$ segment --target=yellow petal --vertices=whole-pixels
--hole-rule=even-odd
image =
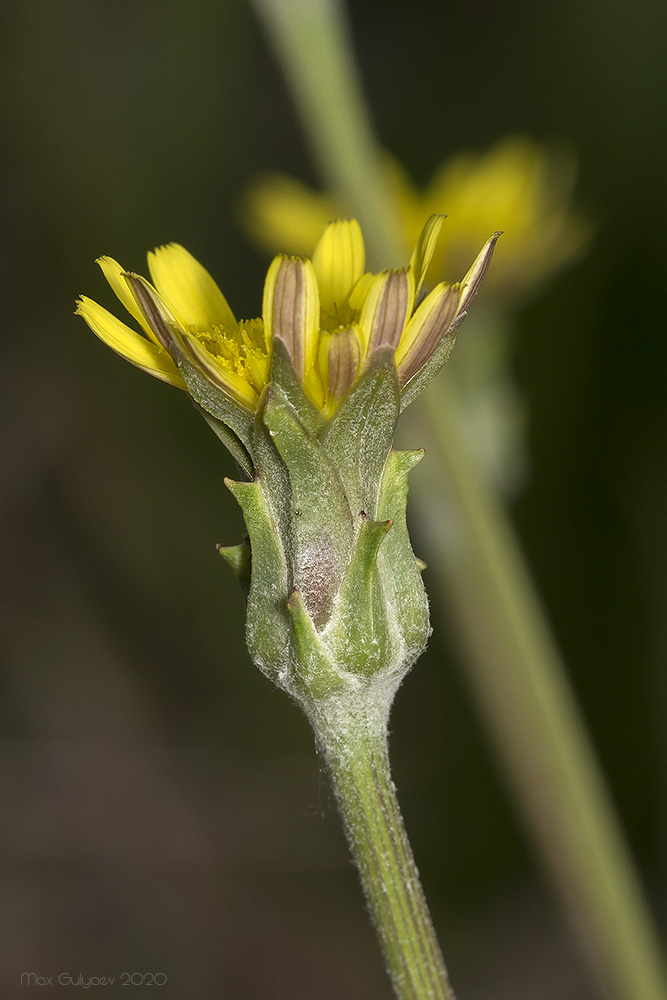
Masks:
[[[109,312],[86,296],[82,296],[77,303],[76,313],[81,316],[96,335],[121,356],[146,372],[172,385],[185,389],[185,385],[173,361],[168,353],[128,327]]]
[[[257,393],[245,378],[226,366],[206,350],[192,334],[184,333],[183,340],[185,345],[195,363],[212,383],[221,389],[251,412],[255,411],[259,397]]]
[[[119,300],[132,317],[137,321],[145,332],[154,343],[159,344],[157,339],[132,293],[124,276],[126,272],[116,260],[107,256],[102,256],[96,260],[109,284]]]
[[[334,202],[330,197],[313,191],[300,182],[281,174],[265,174],[252,183],[245,196],[241,221],[258,243],[272,253],[279,249],[294,254],[310,255],[327,222],[337,214]]]
[[[487,271],[492,259],[496,244],[502,232],[497,232],[487,241],[461,283],[462,291],[461,301],[458,308],[460,312],[465,311],[475,296]]]
[[[425,298],[409,321],[396,353],[396,362],[399,373],[399,381],[402,386],[418,371],[423,367],[451,326],[459,311],[459,303],[461,296],[461,286],[441,283]]]
[[[182,348],[182,336],[185,331],[179,321],[162,299],[156,290],[144,277],[127,271],[123,276],[146,320],[158,344],[173,356],[173,347]]]
[[[352,290],[364,272],[365,251],[362,233],[358,221],[354,220],[339,220],[329,223],[325,229],[314,251],[312,260],[319,287],[321,310],[328,313],[334,306],[341,307],[346,304]]]
[[[315,364],[319,325],[319,298],[318,287],[313,266],[310,260],[278,255],[268,269],[264,290],[263,311],[267,341],[270,345],[273,338],[280,338],[286,346],[296,372],[302,382],[306,374]]]
[[[357,376],[363,355],[364,347],[362,332],[357,325],[332,332],[321,333],[319,352],[319,364],[327,400],[327,409],[330,414],[349,390]]]
[[[350,308],[356,311],[361,311],[366,298],[369,292],[375,276],[372,272],[365,272],[358,281],[352,291],[349,302]]]
[[[386,271],[374,277],[366,297],[361,314],[360,322],[369,352],[383,345],[398,346],[413,305],[415,285],[411,270],[403,270]]]
[[[416,288],[414,296],[418,297],[420,292],[436,246],[445,217],[444,215],[432,214],[423,228],[412,255],[410,266],[414,275]]]
[[[503,140],[483,155],[462,155],[448,161],[436,174],[424,195],[424,204],[435,210],[445,209],[449,214],[446,244],[435,250],[441,272],[445,265],[449,273],[455,273],[490,231],[498,229],[506,230],[501,256],[485,280],[489,290],[507,297],[535,283],[554,271],[581,251],[591,234],[582,217],[570,211],[570,202],[576,170],[572,157],[565,150],[544,147],[526,137],[514,136]]]
[[[317,410],[323,410],[326,398],[325,389],[319,372],[314,366],[306,374],[303,381],[303,388],[306,396]]]
[[[161,297],[187,329],[205,332],[217,326],[222,326],[230,329],[235,327],[236,320],[224,296],[216,283],[205,268],[183,247],[175,243],[157,248],[148,254],[148,265],[153,282]]]

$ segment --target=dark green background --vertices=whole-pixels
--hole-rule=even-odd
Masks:
[[[2,996],[19,995],[19,973],[106,975],[164,971],[170,983],[151,989],[161,997],[245,1000],[380,1000],[390,993],[309,731],[300,713],[255,670],[244,651],[242,599],[213,545],[240,540],[242,519],[221,481],[234,465],[182,394],[144,376],[105,349],[72,314],[76,294],[112,301],[92,260],[105,252],[142,271],[147,248],[172,239],[184,243],[217,276],[237,315],[257,313],[265,262],[244,240],[238,227],[239,195],[258,169],[275,168],[315,181],[311,160],[275,64],[248,7],[242,2],[14,0],[3,7],[0,103],[4,136],[0,193],[3,292],[1,545],[0,633],[4,658],[1,772],[6,866],[2,936],[10,948],[0,975]],[[666,915],[667,625],[665,254],[665,6],[653,0],[624,5],[593,0],[545,5],[452,0],[449,4],[356,3],[352,12],[357,52],[381,139],[423,183],[444,156],[516,132],[567,142],[580,156],[579,201],[597,221],[596,239],[587,256],[526,305],[516,319],[515,366],[528,407],[531,477],[513,512],[657,914]],[[467,695],[462,670],[437,614],[430,648],[399,694],[393,718],[393,760],[406,820],[457,991],[466,1000],[593,998],[576,947],[530,849]],[[147,995],[148,987],[98,993]]]

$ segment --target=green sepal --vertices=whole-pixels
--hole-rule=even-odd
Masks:
[[[218,546],[217,549],[219,553],[234,573],[242,589],[247,596],[250,586],[251,578],[251,549],[247,540],[242,543],[234,546]]]
[[[225,393],[214,385],[188,357],[180,346],[174,346],[170,352],[186,384],[188,392],[200,407],[230,429],[242,443],[250,457],[252,457],[252,436],[253,416],[243,407],[235,402]]]
[[[261,670],[276,683],[284,688],[290,660],[291,625],[286,610],[286,604],[290,590],[287,565],[272,513],[259,481],[237,482],[228,479],[224,482],[241,507],[250,539],[251,555],[251,578],[247,606],[247,643],[250,654]]]
[[[299,419],[309,433],[315,436],[319,435],[325,424],[325,420],[322,414],[306,397],[303,388],[294,368],[286,346],[280,338],[273,340],[270,380],[278,386],[294,409]]]
[[[297,669],[292,676],[295,691],[302,695],[317,699],[325,698],[347,685],[345,679],[332,661],[326,648],[321,641],[310,617],[300,592],[295,588],[286,606],[291,618],[295,639]]]
[[[294,409],[276,385],[268,387],[263,419],[288,470],[291,490],[294,585],[299,589],[316,626],[321,627],[327,619],[345,567],[348,561],[353,538],[352,518],[339,474],[320,445],[299,420]]]
[[[378,495],[384,467],[392,442],[399,413],[399,390],[393,348],[386,346],[373,352],[359,378],[340,406],[322,437],[322,446],[340,473],[351,510],[356,513],[363,511],[371,518],[376,517]]]
[[[187,332],[183,329],[152,286],[140,275],[126,273],[125,277],[140,307],[159,342],[171,356],[186,384],[188,392],[199,406],[232,430],[251,455],[252,425],[252,415],[241,405],[209,379],[187,353],[184,341]]]
[[[428,601],[421,577],[420,563],[415,556],[410,541],[406,521],[406,513],[409,471],[423,458],[424,450],[411,451],[391,451],[385,468],[378,510],[378,517],[393,519],[393,527],[378,555],[378,569],[382,581],[385,597],[405,642],[405,661],[411,664],[423,650],[430,633]]]
[[[224,423],[195,402],[195,407],[219,439],[230,452],[241,472],[249,479],[253,479],[253,463],[245,447],[233,431]]]
[[[449,359],[455,344],[459,328],[464,319],[466,314],[462,313],[457,317],[449,328],[432,355],[424,365],[406,384],[401,390],[400,403],[401,412],[417,398],[437,374],[440,369]]]
[[[253,456],[257,475],[261,482],[265,495],[273,513],[287,559],[291,562],[292,544],[292,509],[291,486],[288,470],[277,449],[268,428],[264,422],[264,413],[268,396],[268,387],[265,387],[260,398],[254,421],[253,434]]]
[[[327,646],[336,652],[336,658],[349,672],[370,676],[388,664],[391,642],[391,631],[386,612],[381,583],[376,568],[381,545],[393,523],[391,519],[382,522],[372,521],[365,515],[361,514],[355,549],[342,582],[334,614],[325,632]]]

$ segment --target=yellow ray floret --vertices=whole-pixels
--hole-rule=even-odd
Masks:
[[[383,165],[384,177],[406,245],[413,246],[426,218],[432,212],[447,214],[448,219],[428,267],[423,269],[432,284],[459,273],[490,231],[503,230],[506,236],[485,290],[505,299],[522,294],[580,254],[591,237],[591,225],[585,217],[571,208],[576,166],[572,156],[562,149],[549,147],[524,136],[508,136],[483,153],[465,153],[447,160],[435,173],[427,188],[419,190],[399,163],[387,154]],[[336,214],[334,200],[329,193],[319,194],[293,179],[277,175],[263,175],[247,191],[244,220],[259,243],[272,251],[279,247],[295,254],[310,251],[325,220]],[[412,261],[417,287],[419,283],[417,260]]]
[[[361,230],[357,220],[338,220],[327,225],[313,252],[312,262],[319,288],[321,310],[324,315],[335,312],[342,313],[348,302],[350,293],[364,273],[365,257],[365,248]]]
[[[461,296],[460,285],[449,285],[441,282],[420,304],[407,325],[396,352],[396,358],[401,384],[407,382],[426,362],[438,345],[443,335],[452,324],[458,313]]]
[[[394,349],[399,382],[402,387],[429,361],[443,338],[464,313],[486,272],[497,236],[489,240],[461,283],[454,285],[440,283],[414,310],[436,247],[443,219],[433,215],[422,229],[408,268],[364,274],[365,254],[363,238],[357,220],[341,220],[327,224],[311,260],[279,254],[270,265],[265,281],[262,318],[238,322],[214,280],[190,253],[176,243],[160,247],[147,256],[153,285],[138,274],[127,272],[111,257],[101,257],[98,262],[115,294],[142,330],[134,331],[86,296],[79,299],[77,310],[94,332],[123,357],[160,379],[193,392],[196,397],[206,383],[251,414],[255,412],[263,390],[270,378],[274,338],[282,342],[307,398],[329,419],[363,371],[365,362],[379,349]]]
[[[360,323],[369,352],[386,345],[398,347],[406,322],[412,311],[415,289],[414,277],[410,268],[398,270],[387,271],[375,276],[371,282],[361,312]]]
[[[140,307],[125,277],[125,271],[119,263],[109,256],[99,257],[96,262],[100,267],[106,279],[120,302],[141,327],[144,332],[155,344],[160,344]]]
[[[327,417],[332,415],[353,384],[359,372],[365,349],[363,334],[358,323],[335,331],[322,331],[318,359],[324,399],[323,410]]]
[[[172,243],[157,248],[148,254],[148,265],[153,284],[162,299],[186,329],[193,329],[197,332],[204,332],[217,326],[234,329],[236,325],[236,319],[219,287],[206,269],[180,244]]]
[[[101,306],[84,296],[77,305],[77,311],[97,335],[122,356],[144,370],[180,388],[187,388],[172,355],[193,363],[219,388],[247,410],[253,411],[267,378],[270,359],[261,319],[238,323],[217,284],[197,260],[182,246],[174,243],[158,248],[147,256],[154,287],[141,276],[128,273],[111,257],[100,257],[98,263],[117,297],[141,328],[142,334],[132,330]]]
[[[84,295],[77,302],[76,313],[81,316],[96,335],[116,352],[136,366],[162,380],[180,388],[185,388],[185,384],[168,352],[134,331],[119,320],[104,308]]]
[[[248,192],[242,207],[241,220],[243,227],[251,233],[256,242],[270,254],[282,249],[297,255],[309,255],[316,244],[329,220],[337,218],[340,213],[333,198],[312,190],[296,179],[275,173],[264,173]]]
[[[410,266],[414,276],[415,284],[415,298],[419,297],[440,236],[445,216],[438,214],[432,214],[422,229],[416,243],[411,259]]]
[[[263,314],[268,339],[279,338],[286,346],[297,374],[302,382],[312,368],[316,357],[319,326],[319,293],[317,280],[311,260],[279,255],[272,263],[267,274],[264,291]]]

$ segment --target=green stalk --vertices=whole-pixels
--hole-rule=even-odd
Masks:
[[[289,83],[304,124],[321,176],[347,212],[358,219],[367,238],[370,256],[384,266],[399,266],[403,261],[404,246],[398,223],[391,208],[391,196],[382,167],[381,154],[366,113],[346,19],[340,4],[334,0],[251,0],[265,25]]]
[[[447,479],[440,486],[456,523],[456,539],[447,541],[437,517],[432,518],[428,540],[446,614],[454,601],[456,622],[474,690],[487,723],[496,738],[514,791],[572,922],[580,934],[592,972],[608,996],[624,1000],[666,1000],[662,960],[649,913],[593,751],[508,520],[496,496],[486,486],[462,443],[453,380],[444,374],[440,383],[441,395],[426,394],[432,432],[429,467],[446,471]],[[387,267],[404,259],[395,208],[385,181],[351,53],[350,39],[341,4],[335,0],[253,0],[275,46],[325,180],[361,222],[374,260]],[[374,809],[367,759],[365,777],[329,764],[343,813],[357,816]],[[359,823],[345,819],[370,901],[379,891],[376,879],[389,876],[358,854],[368,852],[353,830]],[[384,942],[389,918],[381,906],[371,903]],[[423,514],[433,511],[434,498],[422,494],[418,502]],[[380,832],[367,824],[365,828],[381,856]],[[363,805],[351,794],[357,780],[366,791]]]
[[[513,785],[516,798],[587,954],[590,966],[605,996],[637,1000],[663,1000],[667,994],[659,942],[590,742],[514,534],[496,496],[472,463],[460,431],[463,419],[457,400],[457,386],[450,372],[440,374],[437,392],[427,393],[413,409],[416,427],[431,456],[429,484],[414,478],[410,505],[430,551],[429,572],[465,653],[470,683]],[[444,532],[442,503],[434,503],[435,496],[446,496],[451,522]]]
[[[374,920],[397,997],[401,1000],[454,1000],[399,808],[389,766],[387,742],[387,706],[383,697],[377,705],[365,690],[358,702],[352,704],[350,699],[323,706],[321,713],[311,718],[321,752],[326,762],[354,858],[357,864],[370,910]]]

